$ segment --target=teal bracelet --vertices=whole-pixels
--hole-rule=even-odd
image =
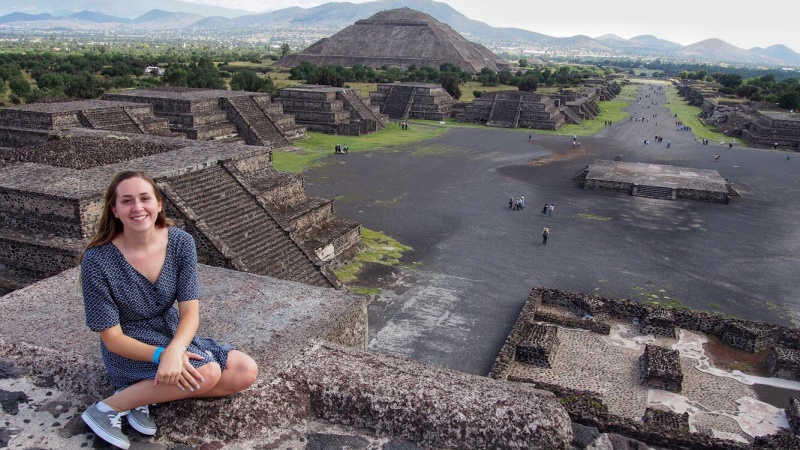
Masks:
[[[152,358],[152,362],[159,365],[161,353],[165,350],[164,349],[163,347],[157,347],[154,353]]]

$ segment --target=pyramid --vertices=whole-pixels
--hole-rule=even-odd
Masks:
[[[294,67],[305,61],[318,66],[329,64],[345,67],[351,67],[358,64],[373,68],[394,67],[405,69],[412,65],[419,67],[429,66],[438,69],[443,63],[451,63],[470,73],[478,73],[484,66],[494,71],[510,70],[510,65],[485,47],[467,40],[449,26],[438,21],[429,15],[409,8],[400,8],[380,12],[366,19],[360,20],[328,38],[322,39],[300,53],[288,55],[274,64],[279,67]]]

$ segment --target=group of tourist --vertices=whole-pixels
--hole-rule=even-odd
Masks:
[[[348,154],[349,147],[346,145],[343,146],[338,144],[335,147],[335,154]]]
[[[524,194],[516,198],[516,199],[512,196],[509,201],[509,208],[513,210],[520,210],[524,209],[525,203],[525,202]]]

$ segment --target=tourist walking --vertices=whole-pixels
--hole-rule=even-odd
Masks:
[[[97,232],[81,257],[80,279],[87,327],[99,334],[101,354],[111,382],[116,390],[114,394],[89,406],[81,415],[84,422],[102,439],[119,448],[128,449],[131,443],[120,427],[124,416],[133,429],[148,436],[156,435],[156,425],[149,411],[149,405],[183,399],[227,396],[248,388],[256,379],[258,368],[252,358],[227,344],[194,336],[198,329],[200,305],[196,245],[191,234],[173,226],[164,213],[163,199],[153,179],[144,173],[125,171],[116,175],[106,192]]]
[[[511,209],[513,210],[514,203],[514,199],[513,196],[512,196],[509,201],[509,209]]]
[[[546,203],[543,208],[541,212],[542,215],[546,215],[549,209],[549,205]]]
[[[525,205],[525,199],[524,194],[520,196],[520,209],[524,209]]]
[[[546,245],[549,235],[550,232],[548,227],[544,227],[543,230],[542,237],[543,241],[543,245]]]
[[[552,217],[554,209],[554,204],[551,203],[549,206],[549,216],[551,216]]]

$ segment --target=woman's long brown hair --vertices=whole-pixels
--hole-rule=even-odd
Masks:
[[[143,172],[139,171],[123,171],[116,174],[105,193],[103,210],[100,217],[96,234],[86,247],[86,250],[109,243],[123,231],[123,226],[121,220],[115,217],[111,208],[115,205],[117,195],[116,191],[119,184],[127,179],[139,177],[149,183],[152,187],[157,201],[163,205],[163,197],[155,182],[150,176]],[[163,228],[172,225],[172,222],[167,218],[163,207],[157,216],[155,224],[156,228]],[[82,253],[81,260],[84,258]]]

